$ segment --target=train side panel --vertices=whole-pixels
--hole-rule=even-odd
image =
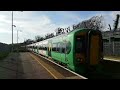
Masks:
[[[61,48],[60,48],[62,40],[62,37],[57,37],[59,38],[53,38],[51,44],[52,44],[51,53],[51,57],[55,60],[62,62],[63,62],[61,58]]]

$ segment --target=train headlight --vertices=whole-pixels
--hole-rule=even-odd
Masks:
[[[80,61],[79,57],[77,60],[78,61]]]
[[[77,61],[81,63],[83,62],[83,59],[82,58],[78,58]]]

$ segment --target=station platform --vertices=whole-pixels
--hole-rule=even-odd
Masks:
[[[118,56],[103,56],[105,57],[102,59],[107,60],[113,61],[120,62],[120,57]]]
[[[88,79],[80,75],[78,75],[73,72],[66,69],[60,67],[60,66],[50,62],[44,59],[39,57],[39,56],[29,52],[22,52],[18,53],[10,53],[10,54],[6,59],[2,60],[0,60],[0,79]]]
[[[0,79],[54,79],[54,77],[41,65],[35,60],[34,59],[29,53],[25,52],[26,53],[11,53],[6,59],[2,60],[0,60]]]

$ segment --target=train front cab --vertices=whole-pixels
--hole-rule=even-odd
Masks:
[[[99,64],[103,57],[102,54],[103,54],[102,43],[102,35],[100,31],[96,30],[88,30],[86,33],[85,31],[75,34],[75,49],[74,58],[75,70],[76,72],[85,73],[89,71],[93,71],[97,69],[96,68],[100,65]]]

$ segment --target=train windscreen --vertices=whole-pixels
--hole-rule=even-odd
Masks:
[[[76,53],[84,53],[85,51],[85,37],[83,36],[76,36],[76,45],[75,49]]]

